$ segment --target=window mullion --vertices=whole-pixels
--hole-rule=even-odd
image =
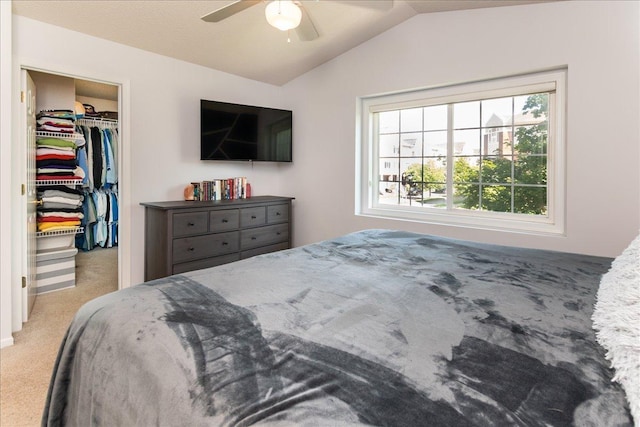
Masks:
[[[511,213],[515,213],[515,183],[516,179],[515,172],[515,159],[516,161],[515,152],[515,139],[516,135],[515,130],[515,98],[512,97],[512,102],[511,125],[511,148],[510,152],[511,168],[511,181],[510,185],[511,195]]]
[[[377,188],[380,188],[380,160],[380,148],[379,150],[380,142],[379,113],[371,113],[372,122],[369,130],[373,143],[371,146],[369,153],[369,157],[367,160],[372,172],[369,177],[368,188],[367,187],[368,195],[368,205],[370,208],[373,204],[378,205],[378,200],[375,198],[378,192]]]
[[[447,107],[447,168],[446,191],[447,196],[446,199],[446,210],[453,210],[453,192],[454,188],[453,184],[454,180],[454,155],[453,119],[454,121],[453,113],[454,109],[452,104],[448,104]]]
[[[397,203],[401,205],[402,195],[402,152],[401,154],[402,148],[402,130],[401,126],[402,120],[401,116],[403,115],[401,110],[398,115],[398,138],[397,142],[398,144],[398,166],[397,173],[398,171],[397,177],[398,181],[397,186]]]

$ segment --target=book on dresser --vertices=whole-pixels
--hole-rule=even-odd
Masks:
[[[268,196],[258,196],[250,198],[211,201],[170,201],[141,203],[145,208],[145,281],[180,273],[224,264],[257,255],[290,248],[291,244],[291,211],[292,197]]]
[[[236,178],[216,179],[208,181],[190,182],[193,187],[194,200],[203,201],[210,201],[236,199],[242,199],[247,198],[247,186],[248,182],[246,177],[234,177]]]

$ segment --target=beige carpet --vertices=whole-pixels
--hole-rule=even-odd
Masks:
[[[75,313],[82,304],[101,295],[117,290],[117,248],[104,249],[97,248],[88,252],[79,252],[76,258],[76,287],[44,294],[37,296],[30,321],[24,324],[22,330],[14,334],[14,345],[0,350],[0,427],[39,426],[54,362],[62,339]]]

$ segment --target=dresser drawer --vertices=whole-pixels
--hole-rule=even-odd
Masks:
[[[234,210],[229,210],[211,211],[209,214],[209,229],[211,232],[215,232],[233,230],[237,229],[239,226],[239,209],[232,209]]]
[[[173,215],[173,236],[178,237],[199,234],[206,233],[208,230],[208,216],[207,212],[201,211],[200,212],[178,213]]]
[[[216,256],[238,251],[239,247],[238,231],[222,233],[176,239],[173,242],[173,264]]]
[[[288,234],[289,224],[280,224],[253,229],[243,230],[240,233],[241,249],[244,250],[278,243],[288,241],[289,237]]]
[[[267,207],[267,223],[269,224],[283,222],[288,222],[289,218],[289,204],[280,204],[278,205],[272,205]]]
[[[240,254],[240,259],[244,259],[263,254],[289,249],[289,242],[282,242],[274,245],[264,246],[256,248],[243,251]]]
[[[192,261],[178,264],[174,264],[173,267],[172,274],[178,274],[194,270],[197,270],[216,266],[221,265],[235,261],[241,259],[238,252],[194,261]]]
[[[266,222],[266,207],[264,206],[257,207],[245,208],[240,209],[240,225],[242,228],[256,226],[264,225]]]

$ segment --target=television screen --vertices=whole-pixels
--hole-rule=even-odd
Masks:
[[[234,160],[288,162],[292,162],[292,111],[263,107],[237,104],[205,100],[201,100],[201,160]]]

